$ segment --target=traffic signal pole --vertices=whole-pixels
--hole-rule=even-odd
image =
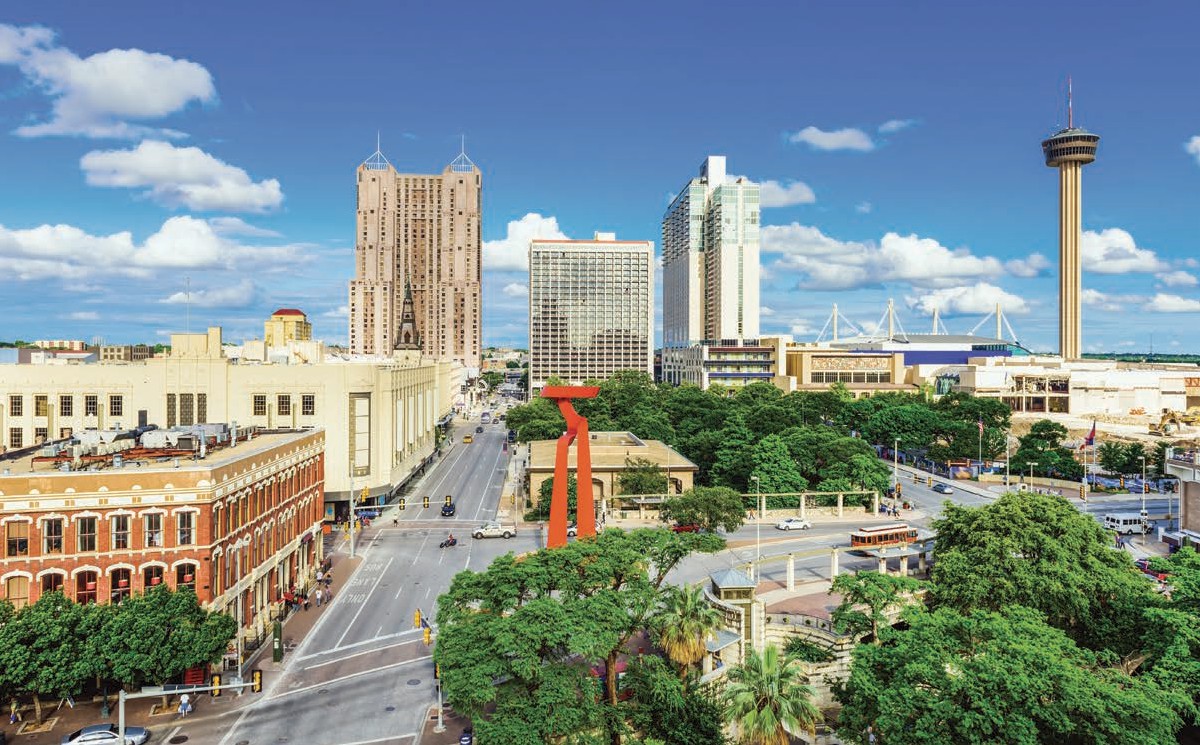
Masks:
[[[213,695],[219,695],[219,691],[224,688],[234,688],[241,689],[250,686],[254,692],[260,692],[262,688],[262,671],[257,669],[252,672],[252,681],[226,684],[221,684],[219,676],[213,676],[218,683],[208,686],[170,685],[145,687],[135,693],[127,693],[122,687],[118,692],[118,742],[125,742],[125,704],[126,700],[156,697],[178,694],[188,694],[206,692],[217,692]]]

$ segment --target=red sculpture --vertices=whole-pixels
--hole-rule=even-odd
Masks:
[[[593,386],[549,386],[541,389],[541,397],[554,400],[566,422],[567,429],[557,442],[547,546],[553,548],[567,544],[568,482],[569,475],[568,454],[570,445],[575,440],[577,447],[577,501],[576,516],[577,538],[595,537],[595,516],[592,483],[588,425],[586,417],[579,416],[570,402],[576,398],[595,398],[600,388]]]

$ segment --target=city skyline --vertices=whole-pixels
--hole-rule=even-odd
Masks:
[[[139,24],[92,8],[17,10],[0,28],[0,265],[10,309],[2,337],[158,341],[184,328],[190,276],[192,329],[220,323],[230,338],[254,337],[273,308],[297,307],[309,314],[317,338],[346,343],[346,283],[354,276],[352,171],[382,133],[382,150],[401,172],[434,173],[458,154],[462,135],[489,184],[483,212],[483,344],[522,344],[527,335],[527,252],[529,238],[586,238],[595,228],[659,243],[659,222],[682,179],[708,154],[727,155],[737,174],[762,185],[762,333],[814,338],[834,302],[859,327],[873,322],[893,296],[910,332],[927,326],[935,306],[951,331],[965,332],[1000,301],[1025,346],[1048,351],[1057,348],[1057,186],[1032,145],[1066,124],[1066,77],[1074,73],[1076,123],[1104,135],[1104,157],[1089,167],[1083,203],[1083,351],[1147,351],[1200,351],[1194,204],[1200,169],[1200,104],[1176,93],[1188,86],[1188,23],[1162,25],[1134,8],[1093,8],[1087,17],[1096,29],[1122,28],[1128,53],[1114,56],[1101,34],[1079,34],[1066,49],[1032,3],[985,10],[941,3],[919,8],[877,7],[867,26],[850,9],[788,6],[733,18],[703,9],[682,20],[667,7],[607,13],[483,9],[469,28],[441,9],[379,10],[378,23],[405,29],[388,49],[342,55],[361,20],[316,9],[282,35],[260,34],[274,23],[272,8],[239,8],[240,25],[195,13],[131,5]],[[716,35],[732,50],[715,77],[684,75],[695,40]],[[382,72],[425,64],[453,25],[462,53],[434,80]],[[104,74],[123,74],[143,82],[135,93],[113,85]],[[536,43],[562,62],[555,71],[527,51]],[[372,96],[384,80],[400,95]]]

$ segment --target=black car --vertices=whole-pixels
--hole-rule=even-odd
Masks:
[[[441,508],[441,515],[447,517],[453,517],[456,513],[456,504],[452,502],[448,504],[444,504]]]
[[[475,431],[477,432],[475,433],[482,433],[485,429],[481,426],[477,426]]]

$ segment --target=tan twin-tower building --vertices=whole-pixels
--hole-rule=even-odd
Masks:
[[[468,368],[479,368],[482,347],[481,290],[482,239],[481,234],[482,173],[463,152],[439,174],[400,174],[378,150],[357,168],[356,271],[349,288],[349,346],[353,354],[387,356],[395,349],[418,349],[427,357],[458,362]],[[415,322],[416,339],[402,330],[407,308]]]

